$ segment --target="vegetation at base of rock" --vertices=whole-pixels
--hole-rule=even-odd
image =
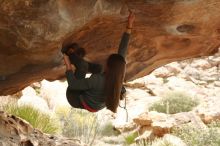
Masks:
[[[107,122],[107,123],[100,127],[100,134],[103,136],[115,136],[119,135],[119,132],[115,130],[114,131],[114,127],[112,123],[111,122]]]
[[[199,128],[194,126],[191,124],[186,124],[174,129],[172,133],[177,136],[181,138],[187,145],[192,146],[219,146],[220,144],[220,128],[211,125],[208,127],[204,129]]]
[[[27,105],[23,105],[19,106],[17,104],[13,103],[6,104],[8,105],[3,106],[3,110],[6,111],[6,112],[21,118],[22,119],[26,120],[28,122],[35,128],[40,130],[45,133],[51,134],[55,134],[59,132],[59,123],[55,118],[51,118],[51,116],[47,114],[43,113],[40,111],[31,106]]]
[[[177,146],[175,145],[170,141],[168,139],[162,138],[157,138],[152,141],[146,140],[141,140],[137,143],[133,145],[135,146]]]
[[[164,77],[163,80],[163,82],[164,84],[169,82],[168,78]]]
[[[151,111],[155,111],[163,113],[172,114],[178,113],[181,112],[186,112],[190,111],[196,106],[199,104],[198,100],[191,97],[191,96],[187,94],[182,92],[172,91],[173,92],[168,92],[162,99],[154,103],[149,109]]]
[[[214,121],[207,125],[208,127],[213,128],[213,127],[220,128],[220,120],[215,120],[217,121]]]
[[[155,139],[153,142],[149,142],[144,145],[148,146],[177,146],[171,143],[171,142],[166,139],[162,138],[157,138],[159,139]]]
[[[125,140],[126,144],[131,144],[135,142],[135,138],[139,137],[138,136],[138,132],[134,132],[130,134],[125,137]]]
[[[71,138],[76,138],[87,144],[93,145],[92,144],[97,137],[97,135],[99,132],[99,125],[96,114],[88,112],[84,110],[72,108],[70,109],[65,109],[61,108],[56,111],[59,118],[60,118],[62,126],[62,135]]]

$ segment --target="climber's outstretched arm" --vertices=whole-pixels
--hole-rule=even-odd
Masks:
[[[66,71],[71,71],[72,69],[72,68],[69,58],[66,54],[63,55],[64,59],[63,57],[64,61],[64,62],[66,66]]]
[[[130,13],[128,17],[128,20],[126,30],[123,34],[121,40],[118,51],[118,54],[122,55],[124,58],[126,57],[127,49],[129,41],[130,35],[133,25],[134,19],[135,21],[135,16],[133,12],[131,10]]]

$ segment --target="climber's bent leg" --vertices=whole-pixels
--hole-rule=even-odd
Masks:
[[[80,91],[72,90],[68,89],[70,88],[68,87],[66,92],[66,96],[69,103],[72,107],[77,108],[84,109],[83,105],[81,104],[80,97],[80,93],[81,95]]]

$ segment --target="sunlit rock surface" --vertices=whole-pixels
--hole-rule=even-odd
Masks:
[[[36,81],[46,78],[52,80],[62,77],[64,74],[64,69],[60,50],[62,43],[66,44],[72,41],[77,42],[87,50],[87,59],[103,64],[107,56],[117,50],[120,38],[126,26],[126,18],[128,9],[134,10],[136,17],[127,58],[127,70],[126,79],[134,79],[145,75],[158,67],[173,61],[198,56],[208,55],[214,53],[220,44],[220,4],[219,0],[125,0],[94,0],[90,1],[76,0],[0,0],[0,94],[5,95],[14,93]]]
[[[0,111],[0,145],[5,146],[19,146],[17,145],[26,146],[41,146],[39,145],[46,146],[79,146],[84,145],[78,140],[70,139],[56,136],[50,135],[45,134],[36,129],[33,128],[33,127],[23,120],[12,115],[10,115],[2,111]]]

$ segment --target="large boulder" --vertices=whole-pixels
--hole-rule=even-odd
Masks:
[[[191,123],[192,124],[198,128],[206,128],[206,126],[198,115],[192,112],[185,112],[174,114],[169,114],[159,113],[155,111],[151,111],[149,112],[143,113],[133,119],[134,123],[138,125],[139,127],[139,133],[142,135],[136,140],[145,139],[150,139],[154,136],[155,137],[162,137],[166,134],[171,132],[172,128],[180,126],[183,124]]]
[[[0,111],[0,120],[1,118],[0,125],[0,145],[5,146],[19,146],[17,145],[26,146],[37,146],[41,145],[46,146],[77,146],[84,145],[79,140],[66,138],[42,133],[42,132],[38,130],[33,128],[30,124],[23,120],[19,118],[12,115],[10,115],[2,111]]]
[[[195,111],[201,118],[204,123],[208,124],[214,121],[219,120],[220,120],[220,106],[219,108],[220,103],[219,96],[215,96],[213,97],[207,97],[199,106],[194,109]],[[218,93],[220,91],[219,89]]]
[[[72,41],[77,42],[87,50],[87,59],[103,64],[106,58],[109,54],[117,51],[121,35],[125,29],[128,9],[134,10],[137,18],[135,22],[127,58],[127,69],[126,80],[134,79],[145,75],[158,67],[173,61],[212,54],[217,51],[220,43],[220,4],[218,0],[205,1],[203,0],[195,0],[191,1],[187,0],[160,0],[156,1],[152,0],[93,0],[91,1],[73,0],[0,0],[0,92],[1,95],[11,94],[16,92],[36,81],[47,79],[53,80],[64,76],[64,69],[60,49],[63,43],[66,44]]]

